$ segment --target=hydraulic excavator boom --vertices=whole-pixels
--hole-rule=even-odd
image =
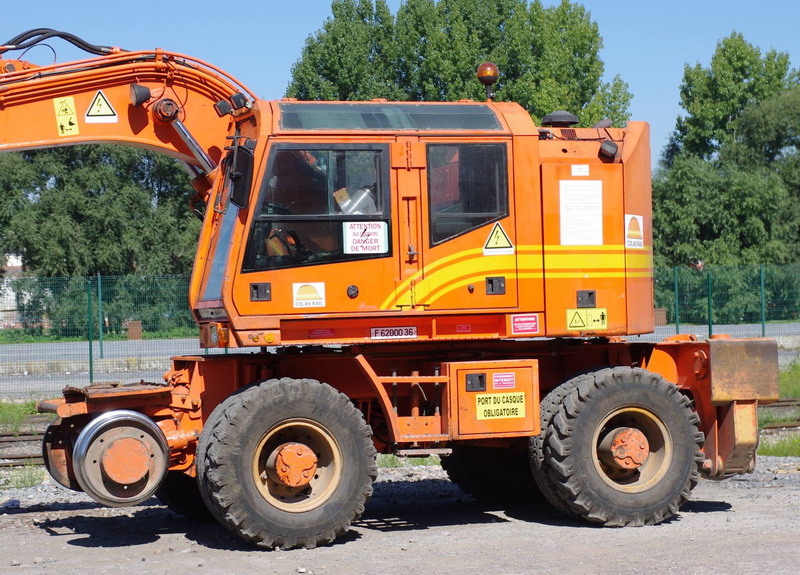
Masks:
[[[230,130],[232,116],[247,112],[255,98],[246,87],[220,70],[193,58],[160,50],[128,52],[119,48],[89,45],[68,34],[42,29],[18,36],[0,48],[0,55],[11,50],[20,50],[50,37],[63,37],[99,56],[70,63],[38,66],[25,61],[0,58],[0,108],[2,112],[3,128],[0,132],[0,150],[15,150],[89,143],[119,143],[142,147],[166,153],[186,163],[197,174],[210,174],[220,162]]]

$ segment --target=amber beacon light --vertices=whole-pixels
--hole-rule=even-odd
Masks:
[[[485,87],[487,96],[487,100],[491,100],[494,96],[492,91],[492,87],[497,81],[499,77],[499,69],[494,63],[488,62],[484,62],[478,68],[476,74],[478,79]]]

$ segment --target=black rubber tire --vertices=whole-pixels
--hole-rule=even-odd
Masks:
[[[211,522],[214,518],[202,499],[196,479],[179,471],[169,471],[155,494],[161,503],[174,512],[194,521]]]
[[[517,450],[509,448],[491,447],[455,444],[451,454],[441,458],[441,464],[451,481],[467,494],[483,502],[491,504],[503,504],[531,502],[542,498],[533,478],[526,451],[522,449]]]
[[[656,374],[637,368],[618,367],[599,371],[582,378],[564,398],[548,429],[546,458],[558,497],[578,515],[591,522],[611,526],[657,524],[673,516],[688,499],[700,476],[699,470],[703,460],[702,448],[704,437],[698,428],[699,417],[691,408],[690,400],[674,385]],[[639,428],[647,438],[650,448],[648,457],[638,470],[620,480],[599,460],[598,447],[604,432],[619,426]]]
[[[365,503],[372,494],[372,484],[377,475],[376,452],[371,439],[371,430],[350,400],[330,386],[314,380],[283,379],[262,382],[244,389],[218,406],[206,422],[198,448],[197,469],[200,492],[215,517],[244,540],[266,548],[312,547],[330,542],[347,531],[351,523],[363,513]],[[275,445],[284,441],[299,442],[305,436],[321,460],[312,484],[287,494],[288,489],[268,479],[259,469],[265,455],[276,451]],[[330,457],[319,454],[326,449],[330,449]]]
[[[205,469],[206,454],[209,446],[213,441],[213,430],[225,414],[225,406],[229,403],[233,401],[234,397],[246,391],[258,383],[254,383],[240,389],[235,392],[224,401],[216,406],[210,415],[203,424],[203,430],[198,441],[195,455],[196,477],[196,482],[201,499],[212,516],[216,520],[223,525],[225,524],[224,513],[212,502],[211,493],[212,488],[205,479],[204,475],[201,471]]]
[[[557,479],[553,476],[545,453],[549,429],[553,418],[560,408],[564,397],[574,390],[580,382],[587,378],[591,378],[591,375],[582,374],[566,381],[550,391],[540,402],[540,434],[531,438],[529,442],[529,462],[536,485],[546,501],[559,512],[569,517],[576,517],[575,513],[571,508],[558,494],[556,484]]]

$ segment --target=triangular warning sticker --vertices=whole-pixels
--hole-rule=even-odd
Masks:
[[[514,247],[511,241],[502,226],[497,222],[493,227],[483,247],[484,255],[510,255],[514,253]]]
[[[585,328],[586,326],[584,321],[579,312],[576,311],[572,317],[567,328],[572,329]]]
[[[60,116],[69,116],[74,113],[66,102],[67,101],[63,101],[59,104],[57,115]]]
[[[110,102],[102,91],[98,91],[92,101],[84,116],[87,123],[115,123],[119,120],[117,114]]]

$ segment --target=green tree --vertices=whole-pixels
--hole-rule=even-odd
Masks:
[[[631,97],[626,83],[617,75],[610,84],[601,82],[604,66],[599,56],[602,41],[597,24],[591,20],[591,15],[583,6],[565,1],[556,6],[545,8],[538,0],[530,5],[528,26],[521,29],[517,39],[515,53],[503,64],[516,72],[507,77],[509,92],[506,99],[520,102],[538,119],[554,110],[564,109],[580,115],[582,125],[590,125],[605,117],[612,119],[617,126],[628,120],[628,108]]]
[[[743,165],[766,166],[785,166],[793,164],[797,160],[800,149],[800,86],[796,86],[765,100],[742,111],[734,126],[733,134],[724,151],[729,159]]]
[[[157,154],[121,146],[80,146],[26,152],[21,155],[26,165],[14,185],[18,192],[14,210],[10,215],[2,237],[6,251],[20,254],[27,270],[42,276],[66,276],[119,275],[136,272],[153,273],[186,273],[191,267],[199,224],[184,207],[193,192],[185,174],[173,160]]]
[[[797,228],[785,216],[792,208],[791,196],[784,183],[778,175],[767,169],[744,169],[733,162],[703,160],[698,156],[682,154],[677,156],[669,169],[659,171],[653,179],[654,205],[654,244],[657,248],[656,265],[663,266],[687,265],[696,260],[709,264],[728,265],[747,263],[782,263],[793,261],[796,255],[794,232]]]
[[[748,107],[780,94],[798,83],[798,72],[790,69],[789,54],[771,49],[762,56],[761,51],[752,45],[737,31],[718,43],[709,66],[705,67],[698,63],[693,66],[686,64],[680,91],[680,103],[688,115],[677,119],[676,127],[664,158],[667,165],[671,164],[673,158],[680,153],[690,153],[706,159],[714,156],[728,135],[732,124]]]
[[[659,265],[685,265],[696,258],[707,264],[728,265],[796,262],[800,255],[800,245],[797,240],[800,224],[800,166],[797,153],[800,130],[800,90],[797,72],[790,69],[788,54],[770,50],[762,57],[760,50],[750,44],[737,32],[718,43],[709,67],[686,65],[681,90],[681,102],[688,115],[678,119],[671,143],[665,151],[662,164],[653,181],[656,260]]]
[[[787,191],[790,199],[783,207],[782,213],[778,216],[788,230],[787,243],[793,255],[792,261],[797,261],[800,256],[800,180],[800,85],[744,110],[733,126],[733,133],[720,149],[720,158],[727,163],[734,163],[742,169],[755,173],[764,172],[778,177]]]
[[[2,260],[0,267],[1,276],[5,260],[9,231],[9,227],[12,217],[20,211],[24,204],[24,189],[33,181],[34,177],[30,164],[26,162],[21,153],[0,153],[0,173],[4,175],[0,180],[0,260]]]
[[[630,95],[626,84],[617,76],[609,83],[602,82],[603,64],[598,54],[603,44],[597,25],[584,7],[564,0],[558,6],[546,7],[538,0],[530,4],[524,0],[406,0],[393,19],[383,0],[334,0],[332,4],[333,17],[325,22],[322,29],[308,39],[296,66],[286,96],[316,100],[360,100],[378,98],[418,101],[451,101],[466,98],[480,100],[486,96],[475,78],[475,69],[482,61],[493,60],[501,69],[501,79],[496,89],[496,99],[520,102],[537,120],[556,109],[565,109],[581,115],[581,124],[589,125],[606,116],[620,124],[627,121]]]
[[[391,59],[391,41],[394,23],[389,9],[384,0],[379,0],[374,4],[369,0],[333,0],[332,5],[332,17],[325,21],[322,28],[307,40],[300,60],[292,67],[292,80],[287,91],[286,96],[307,100],[352,100],[399,96],[394,90],[388,66]]]

